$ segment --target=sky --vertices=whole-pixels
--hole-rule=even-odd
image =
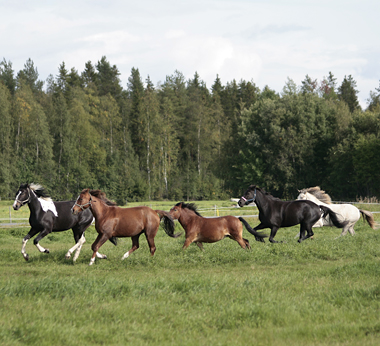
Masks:
[[[103,56],[120,71],[121,86],[126,89],[132,68],[137,68],[144,82],[148,75],[154,84],[162,83],[177,70],[190,80],[196,72],[210,89],[218,75],[223,85],[234,80],[252,81],[262,90],[266,85],[280,94],[289,78],[299,86],[307,75],[319,82],[331,72],[337,79],[338,87],[345,76],[351,75],[357,83],[358,96],[361,107],[366,108],[370,92],[379,88],[380,74],[380,19],[380,1],[370,0],[298,0],[267,0],[263,1],[251,0],[98,0],[88,1],[54,0],[0,0],[0,59],[11,63],[16,75],[30,57],[43,82],[51,75],[56,76],[63,61],[67,69],[75,68],[80,74],[84,69],[86,62],[91,61],[95,65]]]

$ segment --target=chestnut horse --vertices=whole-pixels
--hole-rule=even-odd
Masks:
[[[247,248],[251,248],[248,240],[242,237],[243,229],[241,221],[242,221],[250,233],[254,235],[257,241],[262,241],[267,235],[254,231],[244,219],[231,216],[227,216],[212,218],[207,218],[203,217],[198,213],[196,205],[192,203],[179,202],[169,212],[173,219],[177,219],[185,231],[186,239],[182,249],[186,249],[191,243],[195,242],[200,249],[203,250],[202,242],[209,243],[213,243],[221,240],[226,237],[228,237],[238,242],[243,249]]]
[[[105,193],[99,190],[84,189],[80,194],[72,208],[73,213],[76,214],[90,208],[95,220],[95,227],[98,233],[98,236],[92,246],[93,253],[89,265],[92,265],[95,261],[95,257],[98,250],[107,240],[113,237],[132,237],[132,248],[122,256],[122,260],[127,258],[133,252],[139,248],[139,237],[144,232],[149,246],[152,257],[156,250],[154,239],[157,233],[162,217],[164,220],[164,231],[171,237],[176,238],[181,234],[174,234],[175,223],[167,211],[153,210],[151,208],[144,206],[129,208],[123,208],[116,206],[116,204],[107,199]]]

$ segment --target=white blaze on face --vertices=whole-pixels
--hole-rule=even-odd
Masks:
[[[17,201],[21,193],[21,192],[20,190],[15,198],[14,205],[13,203],[13,208],[16,208],[17,204]]]

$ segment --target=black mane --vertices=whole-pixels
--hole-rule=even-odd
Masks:
[[[192,211],[197,215],[202,217],[197,210],[197,206],[193,203],[188,203],[180,202],[175,205],[178,206],[184,209],[188,209]]]
[[[269,198],[276,200],[282,200],[280,199],[281,198],[275,197],[269,193],[264,190],[264,189],[259,187],[255,185],[251,185],[250,187],[249,185],[249,190],[253,190],[255,189],[259,191],[263,194]]]

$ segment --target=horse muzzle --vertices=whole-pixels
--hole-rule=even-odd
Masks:
[[[13,205],[13,209],[17,211],[18,210],[20,209],[23,204],[21,202],[17,201],[15,201]]]

